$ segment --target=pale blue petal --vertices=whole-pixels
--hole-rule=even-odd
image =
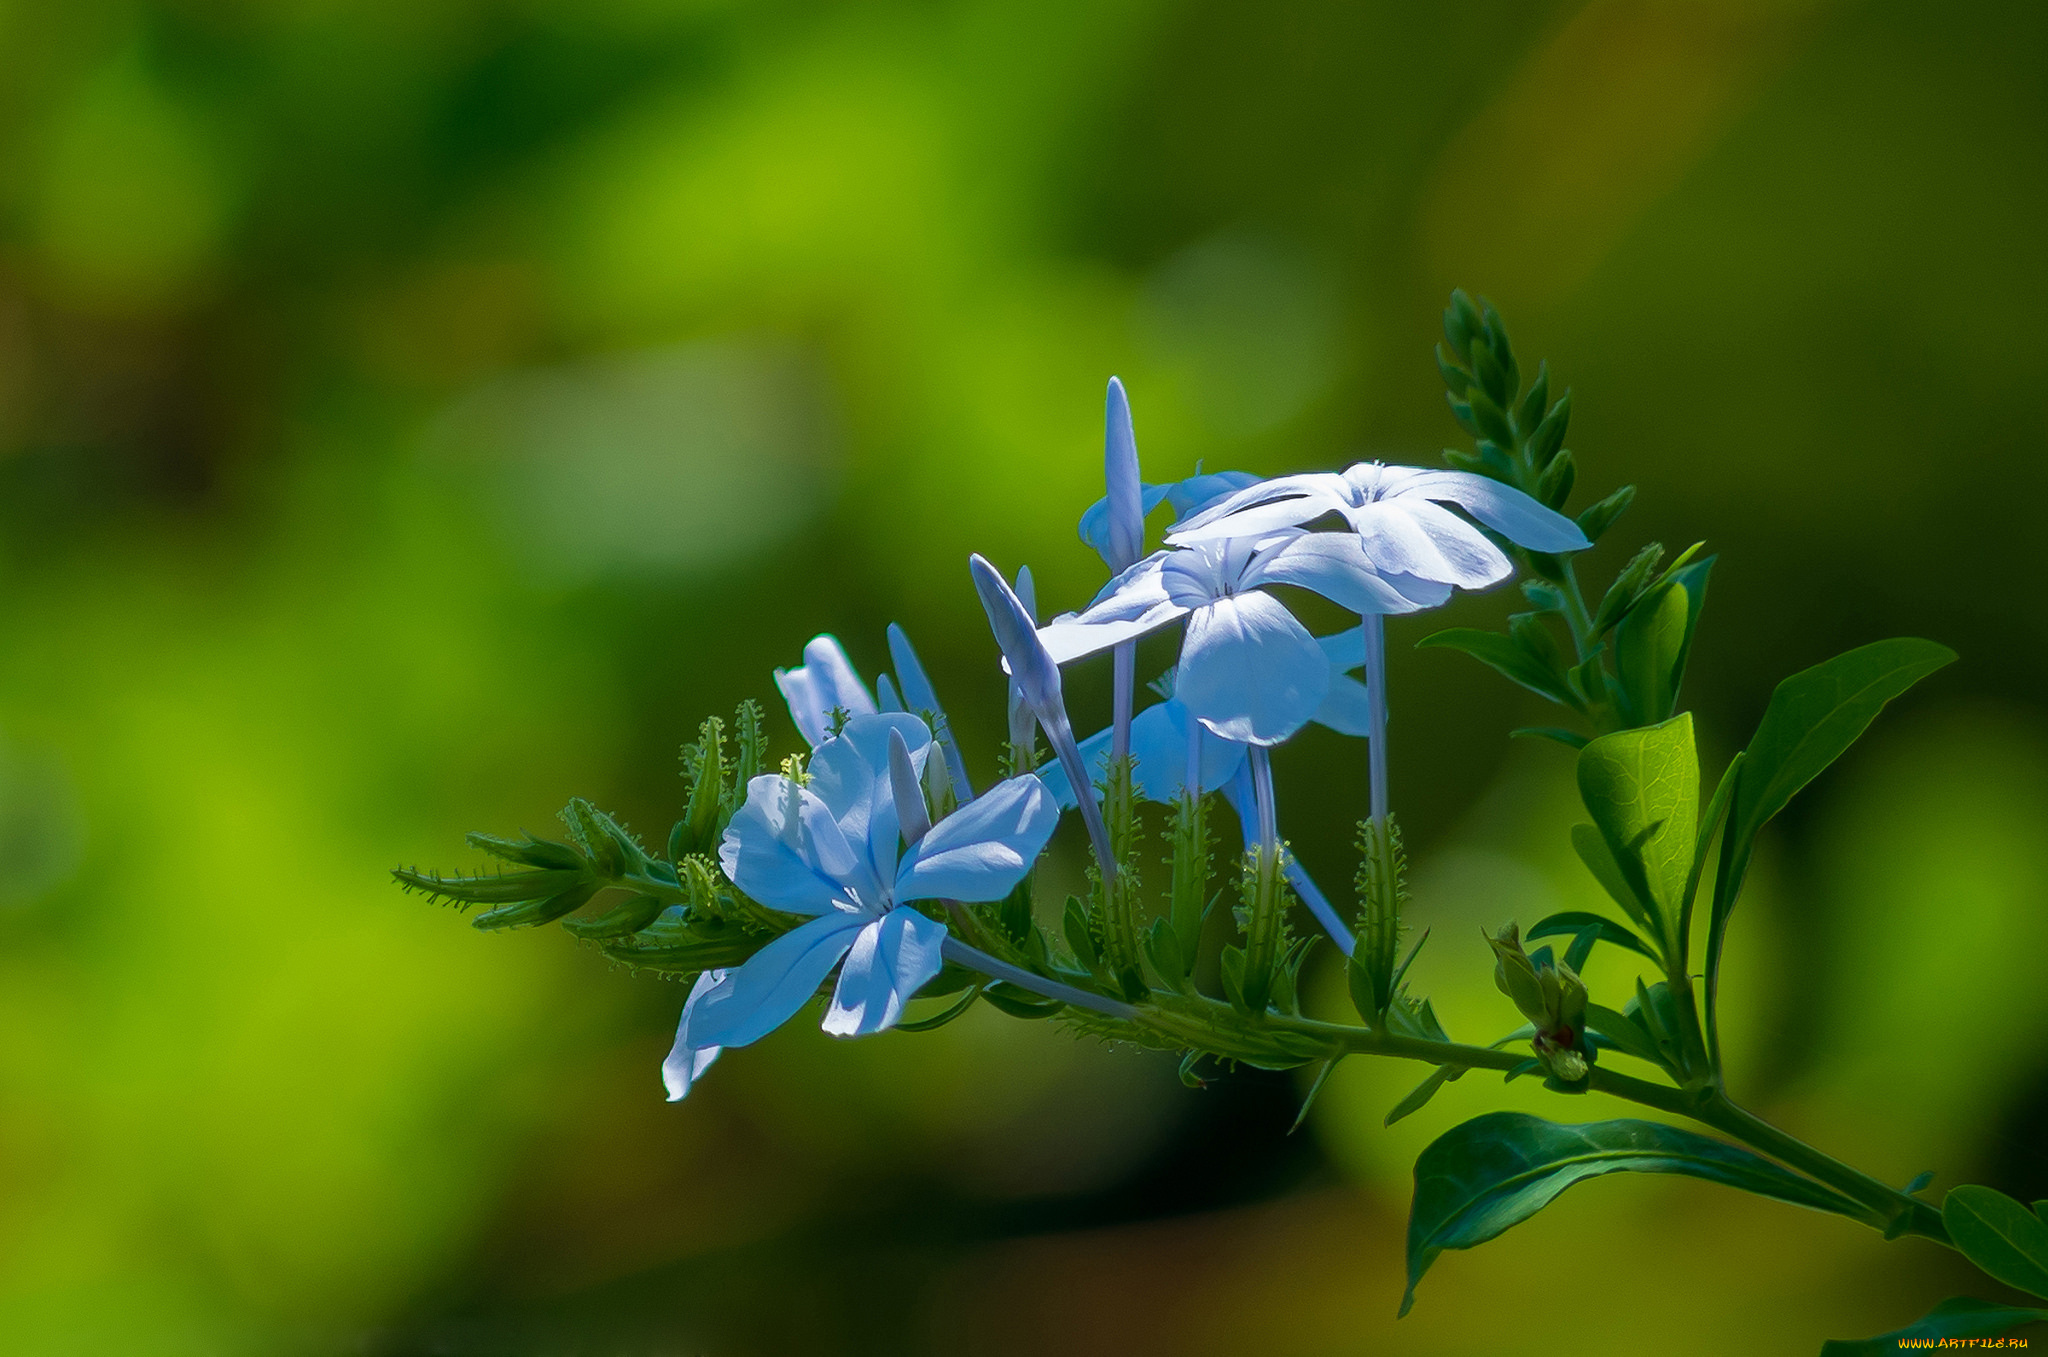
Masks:
[[[934,737],[942,747],[956,793],[961,800],[972,799],[971,786],[957,742],[945,720],[944,710],[907,635],[899,625],[892,623],[888,629],[888,641],[903,701],[900,709],[916,714],[931,712],[946,729],[934,731]]]
[[[1176,696],[1211,732],[1230,740],[1271,746],[1289,737],[1312,717],[1328,691],[1331,667],[1313,638],[1278,601],[1259,591],[1222,599],[1191,614],[1176,677]]]
[[[1058,664],[1063,665],[1147,634],[1171,623],[1187,613],[1186,607],[1161,599],[1133,617],[1089,621],[1086,614],[1078,616],[1068,615],[1057,618],[1039,630],[1038,635],[1045,652]]]
[[[1478,474],[1448,470],[1419,469],[1395,492],[1404,495],[1416,495],[1457,504],[1481,523],[1526,548],[1547,553],[1559,553],[1586,549],[1591,544],[1573,520],[1547,507],[1521,491]]]
[[[889,774],[891,797],[904,842],[914,846],[931,828],[928,808],[925,803],[921,775],[916,771],[900,732],[892,732],[889,741]]]
[[[804,647],[804,664],[792,670],[776,670],[774,679],[788,704],[793,720],[808,743],[815,747],[830,737],[831,713],[838,708],[850,716],[875,713],[876,705],[835,637],[822,633]]]
[[[900,735],[907,746],[914,771],[921,776],[931,745],[930,731],[919,718],[906,714],[876,714],[848,720],[840,735],[817,748],[806,767],[811,778],[807,788],[828,806],[847,842],[864,852],[866,866],[885,890],[896,861],[899,827],[889,775],[889,743],[892,735]]]
[[[886,673],[877,675],[876,694],[878,711],[882,713],[901,713],[907,710],[890,675]]]
[[[1245,745],[1220,738],[1194,722],[1183,703],[1177,698],[1150,707],[1132,721],[1131,750],[1135,761],[1135,783],[1142,798],[1167,805],[1182,796],[1187,779],[1187,749],[1190,723],[1200,731],[1200,778],[1203,792],[1213,791],[1227,783],[1245,758]]]
[[[1112,577],[1102,588],[1080,615],[1091,621],[1119,620],[1137,616],[1165,596],[1162,576],[1167,561],[1180,553],[1169,549],[1163,549],[1146,557]]]
[[[1333,669],[1329,690],[1312,719],[1316,722],[1346,735],[1360,737],[1368,736],[1371,728],[1371,706],[1367,685]]]
[[[946,926],[911,909],[899,907],[865,926],[856,937],[842,967],[837,986],[821,1025],[826,1034],[843,1037],[868,1035],[896,1025],[908,1000],[937,974],[943,965],[941,949],[947,935]]]
[[[1265,583],[1287,584],[1311,590],[1358,614],[1396,614],[1416,611],[1421,605],[1384,578],[1367,556],[1361,539],[1352,532],[1304,534],[1262,551],[1242,577],[1243,588]]]
[[[1169,532],[1167,540],[1176,544],[1258,534],[1275,528],[1299,525],[1350,503],[1350,487],[1335,473],[1306,473],[1258,482],[1200,510]]]
[[[1195,475],[1161,488],[1167,501],[1175,511],[1177,523],[1190,519],[1236,493],[1260,482],[1260,478],[1253,473],[1234,471],[1203,473],[1199,472]]]
[[[750,897],[777,910],[822,915],[851,890],[870,889],[868,866],[843,835],[828,805],[806,789],[796,788],[781,774],[765,774],[750,780],[746,800],[730,821],[720,846],[719,859],[728,878]],[[798,808],[797,823],[789,823],[792,799]]]
[[[1322,648],[1334,671],[1339,672],[1362,667],[1365,661],[1365,646],[1362,628],[1354,626],[1334,634],[1317,638],[1318,645]]]
[[[1470,578],[1484,580],[1482,585],[1472,586],[1463,579],[1451,581],[1465,587],[1484,587],[1507,579],[1513,572],[1512,563],[1504,553],[1476,527],[1430,500],[1410,496],[1391,502],[1393,507],[1405,510],[1445,556]]]
[[[1006,780],[937,824],[904,859],[897,879],[896,900],[937,899],[983,902],[1001,900],[1024,878],[1049,839],[1060,815],[1056,801],[1037,777],[1028,774]]]
[[[1108,561],[1109,500],[1106,496],[1092,503],[1080,518],[1078,528],[1081,540]],[[1147,515],[1161,503],[1166,501],[1174,487],[1170,485],[1142,484],[1142,508]],[[1018,592],[1022,598],[1021,587]]]
[[[809,1000],[872,917],[859,911],[836,911],[804,924],[774,940],[703,993],[688,1012],[676,1040],[692,1049],[747,1046],[786,1022]]]
[[[1425,499],[1409,498],[1372,501],[1345,511],[1345,517],[1359,537],[1363,549],[1374,568],[1386,577],[1410,576],[1437,584],[1480,590],[1500,581],[1513,571],[1509,560],[1480,531]]]
[[[679,1101],[686,1097],[695,1082],[719,1056],[722,1050],[720,1046],[692,1047],[685,1043],[684,1033],[701,996],[724,980],[728,972],[722,969],[700,972],[685,1003],[675,1042],[663,1063],[662,1076],[669,1103]]]

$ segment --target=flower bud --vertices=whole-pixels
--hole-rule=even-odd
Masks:
[[[1531,1044],[1536,1056],[1557,1080],[1571,1085],[1585,1081],[1591,1062],[1591,1047],[1586,1043],[1584,1021],[1589,996],[1585,984],[1569,964],[1553,960],[1549,947],[1540,948],[1536,956],[1530,956],[1522,947],[1517,926],[1511,922],[1488,940],[1496,956],[1495,984],[1511,999],[1536,1030]]]

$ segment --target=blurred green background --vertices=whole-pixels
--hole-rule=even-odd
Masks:
[[[1728,0],[820,5],[709,0],[12,0],[0,19],[0,1348],[26,1354],[1488,1353],[1791,1352],[1896,1326],[1974,1279],[1939,1250],[1689,1182],[1598,1182],[1482,1251],[1445,1257],[1395,1326],[1408,1167],[1423,1142],[1502,1101],[1574,1120],[1617,1111],[1471,1077],[1390,1133],[1378,1121],[1420,1071],[1347,1064],[1297,1135],[1292,1075],[1182,1089],[1169,1062],[979,1013],[937,1034],[834,1043],[800,1020],[665,1106],[657,1076],[682,992],[614,968],[558,930],[489,937],[388,883],[391,865],[471,866],[464,830],[547,830],[568,795],[587,794],[654,839],[679,811],[678,745],[830,629],[872,676],[890,619],[907,625],[987,777],[1003,699],[964,555],[1035,567],[1048,608],[1077,606],[1100,579],[1072,524],[1099,489],[1103,381],[1129,382],[1149,473],[1433,459],[1454,437],[1429,351],[1453,284],[1496,298],[1523,352],[1574,387],[1582,486],[1641,485],[1600,572],[1648,536],[1723,552],[1689,690],[1715,770],[1785,673],[1883,634],[1934,636],[1965,659],[1899,706],[1774,829],[1730,949],[1736,1095],[1893,1182],[1925,1169],[2047,1196],[2048,632],[2037,595],[2048,479],[2048,11],[2037,4]],[[1421,621],[1395,624],[1393,767],[1432,943],[1415,973],[1462,1036],[1512,1027],[1475,929],[1590,899],[1563,839],[1573,815],[1565,756],[1503,739],[1542,708],[1456,654],[1413,651]],[[1359,747],[1313,732],[1282,753],[1283,815],[1311,869],[1340,886],[1362,797]],[[1450,620],[1483,625],[1508,609],[1502,596],[1460,603]]]

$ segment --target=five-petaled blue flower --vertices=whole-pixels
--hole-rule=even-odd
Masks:
[[[756,776],[727,831],[719,856],[727,876],[747,895],[769,908],[812,917],[734,968],[699,980],[685,1008],[664,1074],[672,1100],[682,1097],[719,1048],[750,1044],[790,1019],[838,966],[840,976],[821,1026],[830,1034],[855,1037],[895,1025],[907,1000],[939,972],[947,928],[909,903],[927,900],[986,902],[1002,899],[1029,872],[1059,818],[1055,801],[1035,776],[1012,777],[933,826],[916,788],[933,741],[925,724],[911,715],[882,713],[855,716],[813,752],[803,784],[781,775]]]
[[[1368,560],[1357,537],[1287,529],[1258,536],[1208,540],[1149,556],[1113,580],[1084,612],[1055,619],[1039,631],[1044,646],[1060,664],[1090,654],[1187,617],[1188,625],[1177,668],[1176,697],[1203,726],[1226,739],[1246,744],[1277,745],[1315,716],[1330,689],[1330,663],[1319,643],[1265,587],[1282,584],[1310,589],[1355,612],[1400,613],[1436,606],[1449,596],[1448,586],[1379,570]]]
[[[1512,487],[1473,473],[1358,462],[1341,473],[1309,473],[1281,477],[1249,486],[1200,510],[1169,532],[1168,541],[1177,544],[1219,543],[1297,527],[1334,512],[1348,523],[1370,568],[1390,578],[1405,576],[1443,586],[1482,589],[1509,578],[1513,563],[1483,532],[1442,505],[1455,504],[1480,524],[1531,550],[1555,553],[1582,550],[1590,544],[1575,522]]]

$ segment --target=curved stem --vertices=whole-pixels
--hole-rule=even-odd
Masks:
[[[1124,1020],[1136,1019],[1138,1012],[1133,1006],[1054,981],[999,960],[949,935],[942,943],[942,954],[947,960],[1047,998]]]

